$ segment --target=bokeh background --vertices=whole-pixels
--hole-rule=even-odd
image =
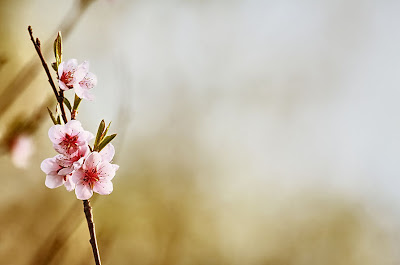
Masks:
[[[98,1],[2,0],[0,4],[0,170],[0,264],[94,264],[81,201],[61,187],[52,191],[44,186],[45,175],[39,168],[42,159],[56,155],[46,134],[51,124],[45,106],[54,109],[55,101],[28,34],[27,26],[32,25],[35,36],[41,39],[49,63],[53,61],[51,46],[57,31],[62,30],[64,41],[64,59],[90,60],[90,70],[97,75],[99,82],[95,89],[96,101],[81,104],[79,118],[85,129],[95,132],[101,119],[112,122],[111,132],[119,134],[114,142],[117,150],[115,162],[121,166],[114,180],[114,192],[108,196],[94,196],[92,203],[103,264],[146,264],[319,265],[323,264],[380,265],[399,264],[400,222],[400,103],[400,33],[400,2],[387,0],[315,1],[200,0]]]

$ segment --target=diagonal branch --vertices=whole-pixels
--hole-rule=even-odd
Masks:
[[[28,29],[31,40],[40,59],[43,67],[46,73],[49,82],[56,97],[58,102],[59,102],[61,111],[62,117],[65,123],[67,123],[67,119],[63,103],[64,100],[63,91],[58,92],[54,82],[47,64],[42,54],[40,41],[38,38],[34,39],[33,34],[32,27],[28,25]]]

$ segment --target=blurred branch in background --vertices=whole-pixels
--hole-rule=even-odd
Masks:
[[[34,254],[30,264],[35,265],[42,265],[51,264],[54,258],[57,256],[73,233],[84,220],[85,219],[80,218],[81,212],[81,208],[78,202],[74,201],[68,210],[66,210],[59,220],[55,225],[53,229],[49,230],[47,237],[43,239],[41,243]],[[91,201],[93,205],[99,196],[94,196]]]
[[[4,56],[0,55],[0,72],[2,68],[7,62],[7,58]]]

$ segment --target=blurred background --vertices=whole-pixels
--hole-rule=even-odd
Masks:
[[[61,1],[39,0],[1,0],[0,5],[0,161],[0,264],[94,264],[81,201],[61,187],[52,191],[44,186],[45,175],[39,168],[41,161],[56,154],[47,136],[51,124],[46,107],[54,110],[55,100],[27,31],[28,24],[40,40],[48,63],[53,61],[52,44],[58,30],[62,30],[64,59],[90,60],[90,72],[97,74],[96,101],[81,103],[79,117],[85,129],[95,132],[101,119],[112,122],[111,133],[119,133],[114,142],[117,152],[114,162],[121,166],[114,180],[114,192],[108,196],[94,196],[92,202],[101,256],[104,264],[223,264],[242,265],[399,264],[400,222],[400,121],[399,115],[400,59],[400,2],[387,0],[345,1],[170,0],[166,1],[93,0]]]

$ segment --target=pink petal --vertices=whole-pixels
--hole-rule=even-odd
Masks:
[[[91,89],[95,86],[97,85],[97,76],[90,72],[89,71],[85,77],[84,77],[82,81],[79,82],[79,83],[83,89],[87,89],[85,90]]]
[[[53,142],[53,147],[59,154],[63,154],[68,155],[65,146],[54,143]]]
[[[109,163],[107,162],[103,162],[99,164],[98,169],[98,176],[103,179],[112,180],[115,175],[115,171],[113,166]]]
[[[48,135],[50,139],[53,143],[58,144],[62,141],[65,135],[65,130],[64,125],[54,125],[51,127],[50,128],[48,132]]]
[[[60,154],[70,157],[74,157],[74,156],[78,155],[79,147],[80,146],[70,146],[68,149],[65,145],[53,144],[53,148]]]
[[[95,97],[88,91],[90,90],[85,89],[79,84],[75,84],[74,86],[75,92],[78,97],[82,99],[85,99],[90,101],[94,100]]]
[[[70,174],[75,169],[72,167],[69,167],[61,169],[58,173],[58,175],[63,176]]]
[[[79,156],[81,157],[85,157],[89,154],[90,150],[88,146],[88,145],[85,144],[85,145],[80,146],[79,149]],[[91,134],[89,131],[90,136],[94,138],[93,134]],[[90,137],[86,137],[90,140],[92,139]]]
[[[83,80],[83,79],[86,75],[88,72],[89,67],[89,63],[86,61],[85,61],[76,68],[76,70],[74,74],[74,84],[77,83],[78,83]]]
[[[73,163],[73,167],[75,171],[76,170],[82,167],[85,157],[81,157],[80,159]]]
[[[71,177],[69,176],[68,175],[66,182],[65,180],[64,185],[68,192],[69,191],[73,191],[71,190],[75,189],[75,184],[71,181]]]
[[[46,174],[49,174],[51,172],[56,172],[61,168],[56,161],[56,158],[54,157],[52,158],[48,158],[46,159],[42,162],[40,167],[42,171]]]
[[[76,184],[75,191],[77,198],[81,200],[86,200],[90,198],[93,194],[93,190],[88,186],[90,185],[83,183],[85,182],[80,182]]]
[[[97,193],[102,195],[106,195],[110,194],[113,190],[113,185],[111,181],[107,180],[100,180],[96,182],[93,187],[93,191]]]
[[[78,84],[74,84],[74,90],[76,94],[79,98],[83,98],[83,94],[84,90],[80,85],[79,82]]]
[[[83,95],[83,97],[82,98],[87,100],[92,101],[96,98],[95,97],[89,90],[84,90]]]
[[[97,152],[92,152],[87,158],[84,163],[83,168],[84,169],[88,169],[97,168],[97,166],[101,163],[102,159],[101,155]]]
[[[113,164],[112,165],[115,171],[117,171],[119,169],[119,165]]]
[[[104,147],[100,152],[100,154],[102,157],[103,161],[110,162],[113,158],[115,154],[115,150],[114,146],[110,143]]]
[[[70,179],[71,179],[72,182],[76,184],[80,182],[84,179],[85,175],[84,171],[81,169],[79,169],[74,172],[73,173]]]
[[[60,154],[56,156],[55,156],[57,164],[61,167],[69,167],[73,164],[74,160],[73,161],[74,157],[73,156],[69,156]]]
[[[63,72],[75,72],[78,66],[78,64],[77,59],[71,59],[66,62],[66,63],[63,67]]]
[[[46,177],[45,184],[47,187],[53,189],[58,187],[64,184],[64,180],[63,176],[55,175],[47,175]]]
[[[61,77],[63,73],[64,65],[65,67],[65,63],[63,60],[63,63],[62,61],[58,67],[58,76]]]
[[[59,80],[58,82],[61,89],[65,91],[69,90],[70,89],[63,81]]]
[[[80,122],[76,120],[71,120],[65,124],[66,129],[70,132],[70,135],[76,135],[83,131],[85,131],[84,130]]]
[[[94,138],[94,136],[91,132],[87,131],[81,131],[78,136],[77,143],[78,144],[83,146],[86,145],[87,147],[87,143]]]

